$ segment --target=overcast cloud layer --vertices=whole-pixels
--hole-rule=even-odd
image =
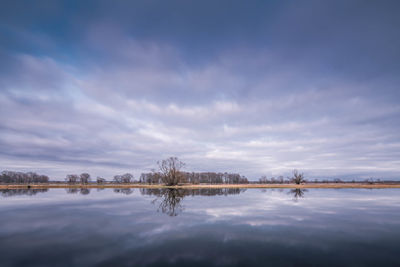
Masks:
[[[187,164],[187,170],[239,172],[253,180],[264,175],[288,174],[294,168],[304,171],[308,178],[343,177],[400,178],[400,1],[348,1],[77,1],[3,1],[0,10],[0,165],[2,169],[41,172],[61,180],[68,173],[90,172],[94,176],[109,176],[129,171],[137,175],[156,166],[157,160],[176,155]]]

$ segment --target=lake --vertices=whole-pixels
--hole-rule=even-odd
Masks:
[[[7,266],[400,266],[400,189],[394,189],[241,189],[203,189],[199,190],[137,189],[92,189],[0,190],[0,266]]]

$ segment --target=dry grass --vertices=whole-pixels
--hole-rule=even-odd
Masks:
[[[297,185],[298,184],[189,184],[174,186],[139,184],[102,184],[104,185],[92,184],[84,185],[78,184],[74,185],[63,183],[50,183],[48,184],[41,184],[21,185],[17,184],[11,185],[0,185],[0,189],[25,189],[29,188],[34,189],[61,188],[165,188],[186,189],[219,188],[367,188],[371,189],[376,188],[400,188],[400,183],[377,183],[373,184],[363,183],[305,183]]]

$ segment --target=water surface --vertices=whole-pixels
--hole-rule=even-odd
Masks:
[[[283,189],[226,189],[204,190],[94,189],[51,189],[47,190],[0,190],[0,266],[166,266],[170,265],[193,266],[400,266],[400,189],[313,189],[305,190]]]

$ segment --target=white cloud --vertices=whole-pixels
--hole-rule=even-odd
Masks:
[[[360,88],[354,90],[343,81],[329,88],[320,89],[301,80],[295,87],[286,88],[288,75],[296,81],[302,70],[294,76],[290,74],[296,66],[286,69],[278,66],[260,78],[252,80],[239,72],[252,62],[241,61],[243,55],[236,52],[223,54],[216,60],[200,66],[187,65],[175,48],[154,43],[142,43],[117,34],[118,48],[108,55],[114,58],[113,63],[103,65],[88,63],[86,68],[64,64],[48,57],[37,57],[30,55],[19,55],[14,58],[20,69],[1,83],[2,89],[0,95],[1,113],[0,122],[3,129],[0,135],[0,142],[3,152],[0,161],[5,168],[26,169],[30,168],[45,169],[48,174],[61,174],[86,169],[96,175],[108,174],[117,170],[138,172],[150,170],[160,158],[172,155],[180,156],[193,170],[236,171],[255,179],[262,174],[276,175],[289,173],[294,167],[303,170],[311,176],[316,177],[323,175],[363,175],[367,173],[392,177],[399,175],[397,166],[400,158],[398,128],[392,124],[400,114],[400,105],[383,99],[378,101],[359,94]],[[107,50],[111,44],[98,43],[100,50]],[[268,64],[270,59],[259,58],[259,63]],[[373,86],[358,85],[370,92]],[[275,57],[270,64],[275,64],[280,60]]]

